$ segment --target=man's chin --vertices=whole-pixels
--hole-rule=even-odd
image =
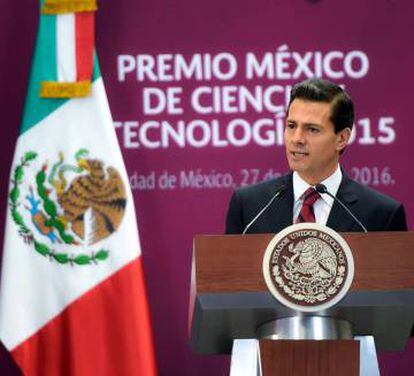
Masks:
[[[295,171],[299,173],[306,171],[306,166],[303,165],[303,164],[296,162],[289,161],[288,163],[290,168],[290,170]]]

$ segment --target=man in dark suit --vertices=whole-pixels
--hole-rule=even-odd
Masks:
[[[311,79],[300,83],[293,87],[287,113],[284,136],[287,160],[292,173],[279,178],[248,187],[239,188],[231,198],[226,221],[226,233],[242,233],[249,225],[247,233],[276,233],[293,223],[304,222],[315,222],[326,225],[337,231],[363,231],[363,225],[369,231],[402,231],[407,230],[405,213],[403,205],[391,198],[359,184],[348,177],[339,165],[340,156],[348,144],[354,120],[354,112],[352,100],[342,88],[328,81],[319,79]],[[319,184],[323,184],[327,190],[343,202],[361,223],[357,223],[350,214],[327,194],[317,192],[314,187]],[[253,221],[260,211],[266,209]]]

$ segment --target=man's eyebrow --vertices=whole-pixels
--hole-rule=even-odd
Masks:
[[[322,127],[322,125],[318,123],[306,122],[308,123],[304,123],[304,126],[308,126],[307,127],[311,126]],[[288,123],[297,123],[297,121],[296,120],[287,118],[286,121]]]
[[[321,124],[315,123],[306,123],[303,125],[308,126],[312,126],[321,127]]]

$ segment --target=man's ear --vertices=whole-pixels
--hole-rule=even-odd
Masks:
[[[348,127],[344,129],[337,133],[337,149],[338,151],[342,151],[347,145],[351,136],[351,128],[348,128]]]

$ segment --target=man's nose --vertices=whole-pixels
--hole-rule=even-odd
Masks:
[[[303,130],[299,127],[295,129],[292,135],[292,140],[294,143],[298,143],[302,144],[305,143],[305,134]]]

